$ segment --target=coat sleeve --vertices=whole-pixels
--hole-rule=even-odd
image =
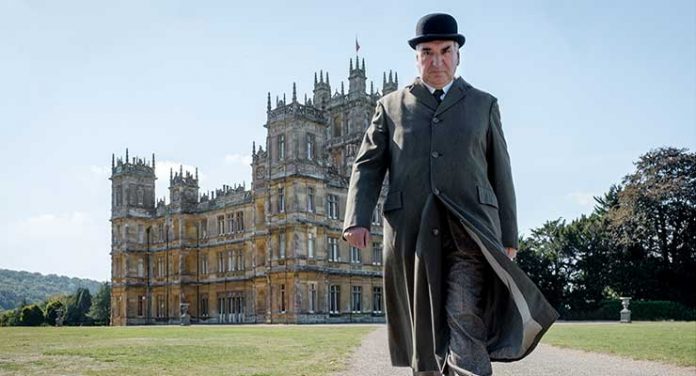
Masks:
[[[499,216],[501,225],[502,243],[504,247],[518,248],[518,233],[516,209],[516,200],[509,156],[502,128],[498,103],[495,99],[490,108],[487,150],[488,168],[488,177],[497,197],[499,209]]]
[[[348,190],[343,230],[353,227],[362,227],[370,229],[372,213],[377,202],[389,161],[389,154],[388,150],[389,138],[383,104],[378,101],[372,121],[365,134],[362,143],[352,167],[352,172]]]

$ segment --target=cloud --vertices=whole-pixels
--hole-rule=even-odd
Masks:
[[[252,159],[251,155],[237,154],[229,154],[224,156],[225,163],[230,164],[242,164],[240,165],[248,166],[252,163]]]
[[[593,207],[595,203],[594,197],[597,195],[595,193],[587,192],[575,192],[565,195],[578,205],[585,207]]]

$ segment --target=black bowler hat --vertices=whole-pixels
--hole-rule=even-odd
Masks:
[[[408,41],[409,45],[414,49],[420,43],[436,40],[452,40],[458,42],[460,48],[465,42],[465,37],[458,33],[457,24],[456,20],[450,15],[442,13],[433,13],[422,17],[418,22],[416,26],[416,37]]]

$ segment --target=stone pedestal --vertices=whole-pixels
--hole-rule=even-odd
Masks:
[[[631,323],[631,312],[628,308],[628,307],[630,303],[630,297],[620,297],[622,304],[623,308],[620,312],[620,322],[623,323]]]
[[[180,306],[180,313],[181,311],[180,318],[180,324],[183,326],[187,326],[191,325],[190,319],[190,315],[188,313],[189,304],[183,302]]]

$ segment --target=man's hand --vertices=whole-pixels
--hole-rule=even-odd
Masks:
[[[508,247],[506,248],[505,249],[506,255],[512,260],[514,260],[516,257],[517,253],[517,249]]]
[[[366,248],[370,241],[370,231],[363,227],[354,227],[349,229],[344,232],[343,236],[348,242],[351,246],[362,249]]]

